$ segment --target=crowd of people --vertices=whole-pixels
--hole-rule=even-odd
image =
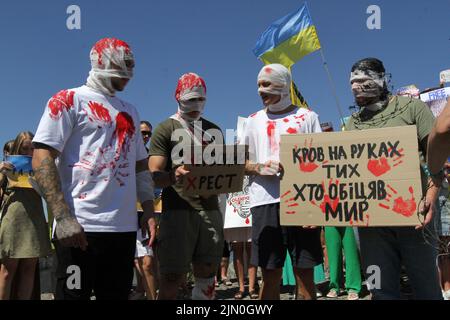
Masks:
[[[292,104],[290,70],[279,64],[264,65],[257,76],[257,88],[264,107],[248,116],[243,140],[238,143],[248,145],[249,156],[244,173],[249,176],[249,193],[252,227],[225,229],[218,195],[204,196],[184,194],[183,183],[189,171],[187,154],[180,154],[179,144],[189,147],[225,144],[223,136],[210,134],[222,131],[219,126],[203,117],[207,97],[206,82],[196,73],[185,73],[178,81],[175,92],[178,108],[154,129],[148,121],[141,121],[137,108],[115,95],[125,89],[133,74],[134,54],[126,42],[113,38],[103,38],[90,51],[91,69],[86,84],[80,87],[60,91],[49,99],[35,134],[24,132],[5,144],[4,161],[0,163],[1,207],[0,240],[0,299],[35,299],[39,284],[39,259],[51,254],[53,244],[57,259],[55,300],[89,300],[93,294],[97,300],[155,299],[177,299],[180,288],[187,288],[187,274],[192,273],[194,280],[191,298],[195,300],[213,300],[218,281],[230,286],[227,269],[231,248],[239,289],[234,298],[241,299],[245,296],[245,274],[249,283],[250,299],[279,300],[284,263],[289,255],[295,277],[297,299],[311,300],[317,297],[314,269],[326,262],[329,273],[328,298],[336,298],[345,288],[349,300],[359,300],[363,281],[371,275],[370,266],[379,266],[381,273],[380,285],[369,287],[372,299],[401,299],[400,280],[403,271],[408,276],[415,299],[450,299],[450,281],[449,234],[436,234],[436,221],[449,221],[440,215],[449,215],[448,193],[450,144],[450,101],[436,121],[428,106],[418,99],[394,95],[389,92],[383,62],[374,58],[361,59],[351,67],[350,86],[359,109],[349,119],[344,130],[360,130],[415,125],[417,129],[424,201],[419,210],[424,220],[416,227],[336,227],[284,226],[280,224],[280,184],[284,171],[280,158],[280,135],[288,133],[322,133],[318,113]],[[15,167],[7,156],[25,156],[30,159],[33,171],[29,179],[31,188],[14,186],[9,178]],[[137,272],[138,286],[132,293],[133,269]],[[257,279],[257,267],[261,270],[262,280],[259,286]],[[48,221],[47,225],[42,199],[46,202]],[[74,281],[74,271],[78,270],[79,279]],[[320,238],[323,230],[326,250]],[[342,279],[345,257],[345,285]],[[424,229],[430,236],[424,240]]]

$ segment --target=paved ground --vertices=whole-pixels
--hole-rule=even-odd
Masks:
[[[53,300],[53,293],[55,282],[54,283],[53,264],[53,260],[51,257],[46,259],[41,259],[40,263],[41,273],[41,300]],[[232,263],[230,263],[228,274],[232,282],[232,286],[225,286],[224,284],[220,284],[216,289],[216,298],[219,300],[234,300],[234,295],[238,292],[239,288],[234,272]],[[294,300],[295,298],[294,294],[295,288],[294,286],[281,286],[281,300]],[[328,282],[325,282],[317,285],[318,291],[323,295],[317,298],[320,300],[330,300],[324,296],[327,294]],[[361,294],[361,299],[367,300],[370,297],[366,289]],[[190,297],[190,292],[184,293],[180,292],[180,298],[189,299]],[[246,285],[246,293],[243,299],[245,300],[249,300],[248,291],[248,285]],[[344,300],[348,297],[344,294],[338,297],[337,300]],[[258,281],[262,280],[259,273]]]

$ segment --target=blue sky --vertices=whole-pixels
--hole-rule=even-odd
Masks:
[[[246,116],[261,108],[256,86],[256,76],[263,64],[251,52],[260,35],[273,21],[299,8],[304,2],[297,0],[223,0],[134,0],[120,1],[112,0],[78,1],[50,0],[30,1],[17,0],[0,2],[0,24],[2,75],[0,79],[1,107],[0,144],[13,137],[21,130],[35,131],[47,100],[59,90],[83,85],[90,69],[89,50],[98,39],[109,36],[121,38],[130,44],[136,57],[135,76],[121,97],[137,106],[142,118],[158,124],[177,110],[173,95],[178,77],[185,72],[196,72],[205,78],[208,89],[208,98],[205,117],[219,124],[223,129],[236,127],[237,115]],[[354,103],[348,82],[350,66],[357,60],[369,56],[377,57],[384,61],[387,71],[392,73],[392,83],[395,88],[414,83],[421,89],[438,85],[439,71],[450,68],[450,1],[390,0],[310,0],[308,4],[337,89],[337,93],[345,114],[350,114],[348,107]],[[293,77],[312,109],[318,113],[322,122],[332,121],[336,128],[340,120],[320,55],[317,51],[300,61],[293,67]],[[71,3],[81,7],[81,30],[68,30],[66,26],[66,9]],[[373,3],[381,7],[381,30],[370,30],[366,27],[367,7]]]

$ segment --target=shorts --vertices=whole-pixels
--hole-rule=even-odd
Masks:
[[[136,247],[135,258],[141,258],[145,256],[149,256],[152,257],[154,256],[153,249],[147,245],[144,246],[142,243],[143,239],[141,229],[139,229],[137,233]]]
[[[252,247],[251,264],[266,269],[274,269],[283,268],[285,261],[287,252],[289,252],[292,261],[293,267],[303,269],[312,268],[323,263],[323,254],[320,237],[321,228],[311,229],[305,229],[300,226],[280,226],[279,209],[279,203],[274,203],[251,208],[252,218]]]
[[[223,231],[223,221],[222,216],[219,210],[197,211],[199,210],[167,210],[161,215],[159,229],[159,234],[157,250],[161,274],[170,274],[168,273],[183,274],[189,272],[191,263],[199,263],[212,264],[218,267],[222,258],[224,242]]]

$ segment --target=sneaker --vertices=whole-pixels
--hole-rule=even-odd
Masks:
[[[336,289],[331,289],[326,296],[328,298],[336,298],[338,297],[338,293]]]
[[[145,300],[145,294],[142,292],[135,291],[133,292],[129,295],[129,300]]]
[[[323,296],[323,294],[319,291],[317,289],[316,293],[316,297],[319,298]]]
[[[355,292],[349,292],[347,298],[347,300],[359,300],[359,294]]]
[[[446,291],[442,291],[444,301],[445,300],[450,300],[450,289]]]

